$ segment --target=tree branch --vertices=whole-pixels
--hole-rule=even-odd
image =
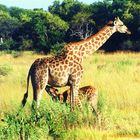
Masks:
[[[82,40],[84,40],[91,36],[93,33],[93,28],[90,27],[89,23],[84,24],[83,22],[77,29],[76,31],[75,29],[75,31],[71,29],[71,35],[69,36],[74,36],[78,37]]]

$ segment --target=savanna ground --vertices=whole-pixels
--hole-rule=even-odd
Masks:
[[[84,74],[81,82],[81,86],[88,85],[93,85],[98,88],[99,94],[99,98],[98,105],[99,115],[98,117],[90,111],[90,109],[84,101],[84,110],[82,113],[77,110],[71,113],[68,106],[62,105],[61,104],[52,102],[49,96],[44,92],[42,99],[41,105],[37,113],[30,110],[32,99],[32,87],[30,86],[28,102],[24,109],[19,112],[20,107],[20,103],[26,90],[26,79],[28,71],[30,66],[36,58],[40,57],[44,57],[46,55],[41,55],[30,52],[18,53],[20,52],[15,52],[8,54],[4,52],[1,52],[0,57],[0,119],[5,121],[0,121],[0,139],[11,139],[15,140],[22,139],[62,139],[67,140],[71,139],[78,140],[125,140],[140,139],[140,53],[124,53],[122,52],[118,53],[106,54],[96,53],[86,59],[83,63],[84,70]],[[59,90],[62,91],[63,89]]]

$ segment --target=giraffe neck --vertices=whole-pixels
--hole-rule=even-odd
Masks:
[[[68,54],[67,52],[68,57],[74,57],[74,60],[78,62],[79,63],[81,63],[83,59],[84,58],[93,53],[97,50],[109,39],[112,34],[116,32],[114,28],[110,26],[105,26],[104,28],[99,31],[99,32],[85,40],[74,43],[71,43],[67,44],[65,48],[68,50]]]

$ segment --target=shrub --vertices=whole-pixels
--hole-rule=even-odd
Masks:
[[[32,40],[28,39],[22,39],[22,43],[20,48],[22,49],[20,50],[28,50],[32,49],[33,45],[33,44]]]
[[[121,46],[121,49],[124,50],[133,50],[133,46],[134,48],[133,43],[133,42],[129,40],[125,41],[124,41]]]
[[[23,51],[12,51],[10,52],[13,57],[16,58],[21,57],[23,55]]]
[[[12,70],[12,66],[9,64],[2,64],[4,65],[0,65],[0,75],[5,76],[7,76]]]
[[[54,44],[51,48],[51,52],[55,54],[60,53],[62,49],[63,48],[64,48],[65,43],[58,43]]]
[[[10,39],[5,40],[3,44],[0,44],[0,50],[10,50],[12,46],[14,46],[15,43],[13,39],[12,38],[8,38]]]
[[[69,107],[63,104],[51,102],[47,102],[47,103],[42,101],[40,107],[37,111],[27,112],[24,110],[16,111],[20,109],[17,109],[11,112],[5,113],[4,120],[4,122],[0,124],[0,139],[8,139],[6,140],[13,139],[33,139],[37,139],[49,137],[57,138],[61,138],[64,139],[64,137],[68,132],[68,130],[75,127],[84,126],[86,125],[85,121],[85,119],[87,123],[88,121],[87,115],[82,115],[87,113],[87,111],[82,113],[77,109],[76,110],[71,112]],[[18,116],[17,114],[18,111]]]
[[[33,110],[32,111],[32,112],[24,110],[17,111],[20,109],[11,110],[13,111],[6,113],[5,112],[4,121],[4,122],[0,124],[0,139],[5,139],[9,140],[14,139],[43,139],[51,137],[55,138],[64,139],[71,129],[75,128],[84,127],[96,127],[96,125],[101,129],[108,129],[107,125],[110,124],[104,120],[108,118],[108,110],[105,97],[100,95],[99,100],[99,107],[98,107],[100,118],[99,118],[95,115],[94,114],[86,101],[83,102],[83,109],[82,113],[77,107],[74,111],[70,111],[70,107],[65,105],[66,104],[61,104],[58,102],[52,102],[54,101],[46,102],[42,101],[38,110],[37,111]],[[96,122],[96,121],[101,118],[101,123]]]
[[[98,111],[98,116],[96,120],[96,127],[102,130],[111,130],[112,128],[112,119],[111,121],[112,110],[111,105],[108,105],[108,103],[106,95],[102,93],[100,93],[98,99],[98,105],[97,103]]]

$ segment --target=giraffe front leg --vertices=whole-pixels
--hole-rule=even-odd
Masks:
[[[78,93],[79,87],[83,72],[83,69],[81,65],[77,63],[73,66],[75,66],[72,70],[73,73],[70,75],[69,80],[70,87],[71,97],[71,109],[73,109],[77,104],[82,111],[82,105],[80,99],[79,101]]]
[[[71,87],[71,101],[70,99],[71,103],[71,110],[75,110],[74,109],[77,105],[80,109],[81,111],[82,109],[82,105],[78,95],[79,86],[75,86],[77,85]]]

